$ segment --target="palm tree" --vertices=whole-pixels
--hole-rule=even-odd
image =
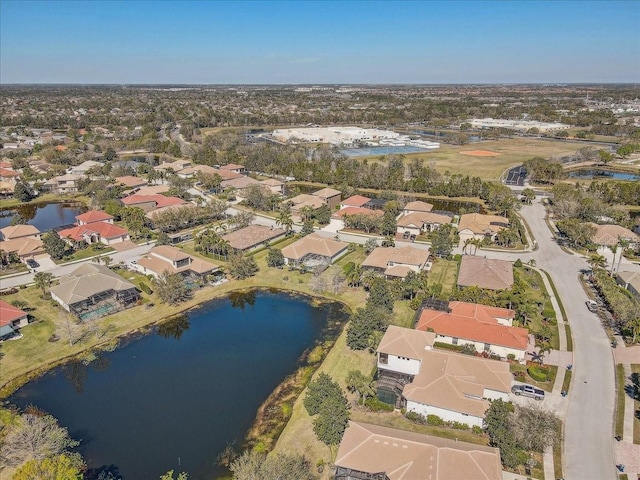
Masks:
[[[303,222],[311,219],[312,216],[314,211],[313,207],[312,207],[308,205],[303,207],[300,211],[301,219],[302,217]]]
[[[543,364],[545,354],[550,353],[552,349],[550,343],[548,342],[543,342],[539,347],[537,354],[535,355],[535,359],[536,359],[541,363],[539,364]]]
[[[291,214],[288,210],[281,209],[276,219],[276,225],[282,226],[287,234],[292,230],[293,222]]]
[[[613,270],[615,263],[616,255],[618,247],[618,244],[613,244],[615,245],[610,245],[609,248],[613,254],[613,257],[611,266],[610,273],[613,274]]]
[[[351,270],[347,276],[347,281],[350,286],[358,286],[361,284],[362,278],[362,270],[361,265],[357,264],[359,265],[355,265],[353,269]]]
[[[46,272],[37,272],[34,276],[34,282],[36,286],[42,289],[43,298],[46,293],[46,288],[49,287],[53,279],[53,274]]]
[[[587,261],[591,267],[593,272],[594,269],[604,268],[606,264],[606,261],[605,257],[599,254],[592,254]]]
[[[626,249],[628,248],[630,244],[629,240],[624,238],[618,237],[618,244],[621,249],[620,255],[618,258],[618,264],[616,270],[618,272],[619,272],[621,260],[625,250]]]
[[[463,250],[463,254],[466,254],[467,247],[472,244],[473,244],[472,240],[474,240],[471,238],[469,238],[464,241]]]

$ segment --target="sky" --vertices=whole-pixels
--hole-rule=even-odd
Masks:
[[[354,84],[529,83],[640,83],[640,0],[614,1],[479,1],[228,1],[56,1],[0,0],[0,83],[165,84]]]

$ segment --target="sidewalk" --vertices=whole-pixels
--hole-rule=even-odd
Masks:
[[[629,479],[635,479],[640,472],[640,445],[634,443],[634,431],[635,411],[636,411],[634,398],[625,391],[624,398],[624,423],[622,441],[617,442],[615,446],[616,462],[625,466],[624,473],[627,473]],[[614,351],[615,362],[623,365],[625,384],[625,389],[632,386],[631,379],[631,364],[640,363],[640,347],[636,346],[632,347],[626,347],[623,340],[619,338],[618,346]]]

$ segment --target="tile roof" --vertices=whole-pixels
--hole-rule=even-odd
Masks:
[[[89,236],[93,234],[98,234],[101,238],[110,239],[128,235],[128,230],[116,225],[105,222],[93,222],[87,225],[82,225],[59,231],[58,234],[62,239],[69,238],[75,241],[82,241],[85,235]]]
[[[328,187],[321,189],[312,193],[312,195],[325,199],[333,197],[337,195],[341,195],[341,191],[331,188]]]
[[[35,226],[26,224],[17,225],[9,226],[0,229],[0,232],[5,240],[9,240],[22,237],[35,236],[40,235],[41,232]]]
[[[405,205],[403,210],[408,211],[425,212],[429,212],[433,209],[433,205],[429,203],[421,201],[412,201]]]
[[[242,189],[247,188],[253,185],[261,185],[261,182],[250,177],[244,176],[240,176],[239,178],[224,180],[220,183],[222,187],[232,187],[238,189]]]
[[[67,305],[72,305],[88,299],[96,295],[110,290],[119,291],[124,291],[136,288],[135,286],[105,266],[91,263],[85,263],[70,274],[60,278],[60,284],[51,287],[51,293],[61,300]]]
[[[461,231],[467,229],[476,234],[484,234],[488,232],[495,233],[504,228],[508,227],[510,221],[505,217],[494,215],[488,215],[476,213],[462,214],[459,221],[458,230]]]
[[[250,225],[248,226],[223,235],[222,238],[227,241],[232,248],[239,250],[244,250],[252,248],[265,242],[280,237],[286,233],[282,228],[272,228],[267,226],[257,225]]]
[[[246,168],[242,165],[236,164],[231,163],[233,164],[229,164],[221,166],[220,167],[221,170],[242,170]]]
[[[470,341],[490,344],[525,351],[529,342],[529,333],[527,329],[499,324],[497,320],[481,315],[482,320],[475,317],[429,309],[423,309],[417,322],[416,329],[424,331],[432,329],[435,333],[460,339],[463,344],[465,340]]]
[[[360,195],[354,195],[350,197],[341,201],[341,205],[357,207],[362,207],[370,201],[370,198]]]
[[[14,321],[22,318],[27,316],[27,313],[16,307],[4,301],[0,300],[0,326],[4,326],[9,324]]]
[[[284,257],[289,259],[298,260],[309,254],[314,254],[326,257],[333,257],[348,248],[349,244],[345,242],[335,240],[323,237],[316,233],[314,233],[304,237],[290,245],[286,246],[282,250]]]
[[[109,220],[113,220],[114,217],[110,215],[103,211],[91,210],[86,212],[75,217],[77,221],[85,223],[90,223],[104,221]]]
[[[150,255],[155,255],[163,257],[172,261],[177,261],[185,259],[190,258],[190,256],[182,250],[175,247],[170,246],[166,245],[160,245],[162,246],[157,246],[151,249],[149,252]]]
[[[147,185],[147,180],[143,178],[132,176],[121,176],[114,179],[115,182],[122,184],[128,187],[137,187]]]
[[[421,360],[424,350],[433,345],[436,335],[435,333],[399,327],[391,324],[387,329],[378,346],[377,352],[395,355],[417,360]]]
[[[390,480],[414,480],[418,479],[439,480],[502,480],[502,471],[499,449],[448,439],[399,430],[386,427],[349,421],[338,450],[335,462],[335,466],[373,474],[384,472]]]
[[[452,218],[446,215],[439,214],[428,212],[414,212],[409,214],[404,215],[397,219],[397,225],[401,227],[408,226],[414,226],[421,229],[424,224],[451,224]]]
[[[45,250],[42,242],[39,238],[27,237],[21,237],[0,242],[0,250],[7,252],[15,252],[20,257],[32,255],[45,252]]]
[[[490,407],[490,402],[483,399],[485,389],[506,393],[510,391],[512,380],[512,375],[509,369],[509,363],[456,353],[434,350],[424,350],[419,372],[410,384],[405,385],[402,396],[409,401],[455,411],[478,417],[484,417],[485,411]]]
[[[332,216],[332,218],[342,218],[348,215],[362,215],[377,216],[379,217],[384,215],[384,212],[381,210],[374,210],[366,208],[353,206],[348,206],[335,212]]]
[[[130,196],[122,198],[120,201],[126,205],[132,205],[155,202],[157,208],[162,208],[164,207],[178,205],[186,203],[185,201],[179,198],[175,197],[169,197],[162,195],[158,194],[148,195],[144,195],[137,193]]]
[[[410,246],[402,247],[377,247],[370,253],[362,263],[362,267],[366,267],[383,268],[392,267],[396,264],[409,265],[417,267],[422,267],[428,260],[430,253],[428,249],[420,249]]]
[[[596,228],[596,231],[592,238],[593,242],[598,245],[617,245],[620,238],[634,242],[640,241],[640,237],[630,230],[621,226],[612,224],[598,225],[594,223],[590,223],[588,224]]]
[[[494,290],[510,289],[513,284],[513,266],[511,262],[503,260],[491,259],[484,257],[465,255],[462,257],[459,271],[457,285],[462,287],[469,286],[476,286],[483,288]]]

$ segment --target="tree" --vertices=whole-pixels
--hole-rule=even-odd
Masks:
[[[451,253],[453,249],[453,242],[450,233],[449,228],[443,225],[434,232],[431,239],[432,243],[432,249],[434,253],[438,256],[447,258]]]
[[[620,254],[618,258],[618,264],[616,270],[618,273],[620,270],[620,263],[625,251],[629,246],[631,242],[627,239],[623,239],[625,238],[618,237],[618,246],[619,246],[621,250]]]
[[[78,453],[65,453],[38,460],[34,459],[29,461],[20,467],[12,476],[12,480],[81,480],[83,477],[82,472],[85,468],[85,463],[82,458]]]
[[[375,238],[370,238],[365,242],[364,247],[365,252],[367,255],[369,254],[376,248],[378,247],[378,244]]]
[[[244,279],[254,275],[258,270],[258,266],[253,256],[249,255],[245,256],[240,253],[236,253],[229,256],[228,271],[235,279]]]
[[[491,402],[490,406],[485,413],[485,417],[483,422],[485,430],[489,437],[491,446],[496,447],[500,449],[501,459],[503,465],[509,468],[513,468],[527,460],[527,454],[519,447],[515,434],[510,428],[510,423],[511,415],[514,409],[512,404],[498,399]]]
[[[155,290],[162,302],[172,305],[178,304],[190,298],[191,294],[180,274],[172,274],[166,269],[159,277],[154,280]]]
[[[245,211],[241,211],[233,217],[230,221],[235,227],[239,228],[243,228],[248,226],[252,224],[255,218],[255,214],[251,212]]]
[[[41,288],[43,298],[46,293],[46,290],[50,285],[53,279],[53,275],[48,272],[37,272],[34,276],[34,282],[37,287]]]
[[[60,238],[58,234],[53,231],[50,231],[43,236],[42,239],[43,246],[46,252],[54,259],[58,260],[63,258],[67,252],[68,244],[64,240]]]
[[[314,227],[314,223],[312,219],[306,219],[308,220],[304,220],[302,229],[300,233],[300,236],[305,236],[310,234],[314,232],[315,231]]]
[[[22,414],[18,424],[9,428],[0,450],[0,458],[5,465],[16,466],[28,460],[43,460],[48,457],[53,457],[62,453],[68,449],[77,446],[79,442],[72,440],[66,428],[60,427],[54,417],[47,415],[43,416],[32,414]]]
[[[327,399],[333,397],[338,398],[342,395],[342,391],[338,383],[332,380],[332,379],[327,373],[321,373],[307,385],[307,392],[303,400],[303,404],[307,412],[311,417],[319,413],[321,406]]]
[[[387,310],[389,313],[393,312],[394,298],[388,281],[381,277],[377,277],[369,284],[369,296],[367,300],[367,308],[374,307],[380,307]]]
[[[29,184],[25,182],[16,182],[14,189],[14,194],[13,192],[14,197],[21,202],[28,202],[35,198],[35,194],[33,190]]]
[[[281,250],[276,248],[269,248],[267,256],[267,266],[272,267],[280,268],[284,265],[285,261],[284,256]]]
[[[375,333],[385,331],[391,320],[391,312],[387,309],[383,307],[370,307],[357,309],[352,315],[347,330],[347,345],[353,350],[361,350],[372,347],[376,342],[372,342],[371,338]]]
[[[606,264],[606,260],[604,256],[598,254],[594,254],[589,257],[587,261],[593,270],[604,268]]]
[[[317,477],[311,473],[311,466],[304,456],[293,454],[272,454],[268,456],[264,453],[247,450],[240,456],[231,462],[229,468],[233,474],[234,480],[297,480],[302,479],[309,480],[313,480]]]
[[[348,374],[346,382],[347,382],[347,389],[357,394],[357,404],[365,405],[367,397],[374,394],[374,392],[371,386],[371,379],[358,370],[351,370]]]
[[[310,416],[318,416],[314,419],[313,426],[314,432],[319,440],[328,445],[330,449],[340,443],[349,419],[348,404],[347,400],[340,386],[335,382],[326,373],[321,373],[316,380],[310,382],[307,388],[307,393],[303,401],[304,406]]]
[[[281,226],[285,231],[288,235],[291,231],[293,226],[293,222],[291,214],[289,210],[285,209],[281,209],[278,214],[276,218],[276,225]]]
[[[542,453],[548,447],[552,447],[560,441],[561,437],[561,420],[553,413],[536,404],[532,404],[525,406],[518,406],[511,418],[510,427],[513,432],[517,442],[523,449]]]
[[[530,188],[526,188],[522,190],[522,195],[527,205],[531,205],[536,196],[534,190]]]
[[[163,474],[160,478],[160,480],[188,480],[188,475],[186,472],[182,472],[176,477],[174,477],[174,472],[175,471],[171,470]]]

